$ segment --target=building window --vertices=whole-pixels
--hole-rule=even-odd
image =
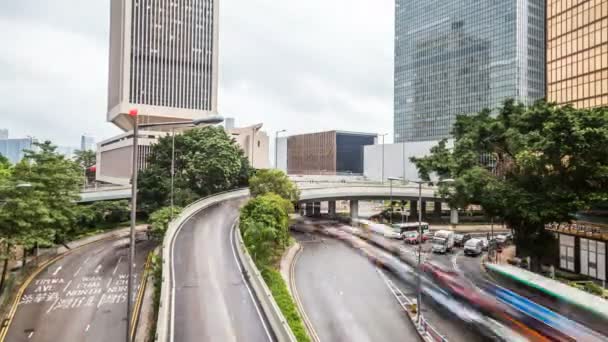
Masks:
[[[580,263],[581,269],[580,273],[601,280],[606,280],[606,247],[604,242],[582,238],[580,240]]]
[[[575,240],[574,236],[560,234],[559,238],[560,250],[560,268],[574,272],[575,270],[575,263],[574,250]]]

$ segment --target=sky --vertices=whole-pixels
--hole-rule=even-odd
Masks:
[[[219,83],[218,110],[221,115],[235,118],[237,127],[261,122],[265,131],[273,138],[276,130],[287,129],[289,134],[312,132],[332,129],[389,134],[387,142],[392,140],[394,0],[317,0],[295,1],[259,0],[220,0]],[[90,134],[100,141],[121,132],[106,119],[109,19],[109,0],[0,1],[0,127],[9,129],[11,137],[31,136],[65,146],[78,146],[82,133]]]

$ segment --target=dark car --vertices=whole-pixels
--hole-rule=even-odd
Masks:
[[[471,234],[465,233],[467,234],[456,234],[454,237],[454,244],[461,247],[464,246],[465,243],[472,238]]]

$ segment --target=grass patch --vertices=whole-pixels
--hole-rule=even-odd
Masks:
[[[261,267],[261,273],[276,302],[286,319],[298,342],[309,342],[310,338],[308,336],[302,320],[299,314],[295,304],[281,275],[278,271],[266,266],[267,267]]]

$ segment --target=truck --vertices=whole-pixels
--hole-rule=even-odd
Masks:
[[[440,230],[435,233],[433,237],[432,244],[432,251],[435,253],[446,253],[451,251],[454,245],[454,231]]]

